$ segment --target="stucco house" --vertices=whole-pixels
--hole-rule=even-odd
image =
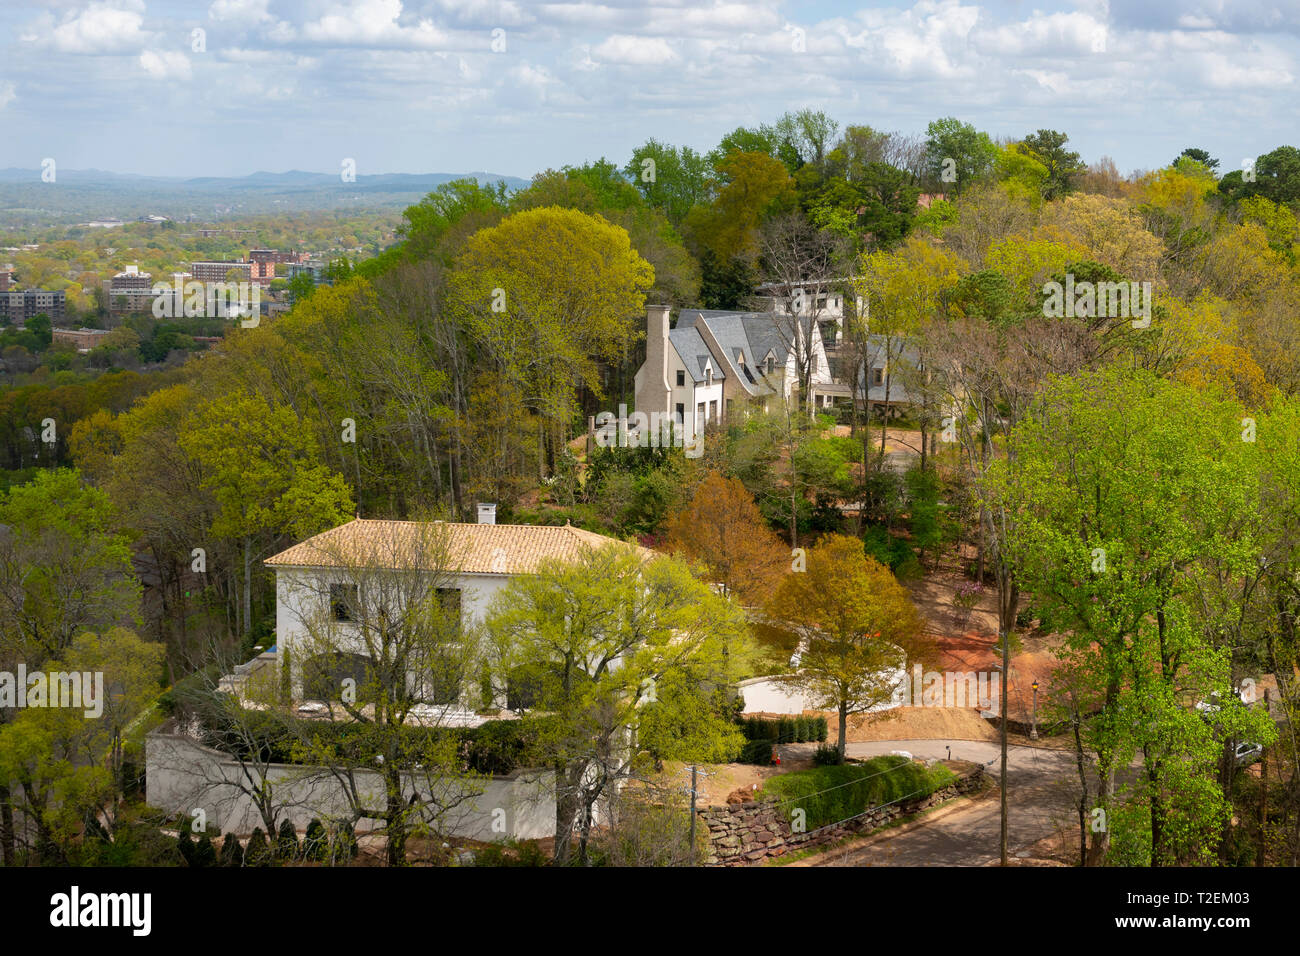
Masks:
[[[495,524],[495,505],[479,504],[479,523],[391,521],[359,518],[307,539],[265,560],[276,576],[276,647],[280,660],[290,659],[295,699],[326,699],[326,691],[315,689],[313,675],[332,674],[336,677],[365,666],[366,646],[359,633],[362,627],[374,628],[374,614],[384,615],[383,605],[400,605],[411,596],[404,582],[419,578],[420,590],[436,589],[440,602],[465,629],[482,620],[497,593],[515,576],[536,573],[543,561],[577,561],[585,551],[616,543],[612,538],[573,527],[506,525]],[[471,673],[428,680],[414,674],[426,703],[421,709],[439,724],[471,726],[483,722],[481,689]],[[328,647],[353,656],[352,665],[338,660],[311,663],[320,650],[322,629],[329,629]]]

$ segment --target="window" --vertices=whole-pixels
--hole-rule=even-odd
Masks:
[[[769,374],[773,373],[775,369],[775,360],[773,356],[769,355],[766,361],[766,372]]]
[[[678,387],[685,387],[685,372],[682,370],[678,370],[676,373],[676,383]]]
[[[684,425],[684,403],[676,403],[675,408],[675,422],[680,425]]]
[[[884,379],[884,370],[880,367],[876,367],[871,370],[871,384],[874,386],[879,386],[883,385]]]
[[[713,382],[713,371],[710,365],[706,369],[706,386],[712,386]]]
[[[462,590],[455,588],[439,588],[437,592],[437,598],[445,616],[449,631],[459,637],[461,631],[462,613]]]
[[[334,621],[345,622],[351,622],[356,620],[356,610],[360,602],[359,585],[342,583],[330,584],[329,597],[331,615]]]

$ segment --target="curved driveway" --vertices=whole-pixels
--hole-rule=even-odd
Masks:
[[[910,828],[869,837],[866,845],[833,850],[801,862],[814,866],[981,866],[998,861],[1000,849],[1000,802],[996,786],[980,797],[935,811],[933,817]],[[1078,781],[1074,753],[1023,746],[1008,747],[1009,804],[1009,855],[1014,857],[1035,842],[1064,828],[1076,834]],[[848,743],[849,756],[870,757],[901,750],[919,758],[946,759],[950,745],[952,758],[981,763],[996,778],[1000,769],[1000,744],[981,741],[911,740]]]

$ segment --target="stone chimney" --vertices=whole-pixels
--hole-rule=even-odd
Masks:
[[[495,525],[496,509],[496,503],[478,503],[477,508],[477,524]]]
[[[636,377],[635,402],[636,411],[648,414],[654,412],[671,413],[671,385],[668,378],[669,318],[671,308],[667,305],[647,304],[646,336],[646,362]]]

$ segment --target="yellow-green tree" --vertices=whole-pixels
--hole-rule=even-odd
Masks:
[[[802,639],[798,671],[783,678],[784,683],[811,696],[818,707],[835,710],[838,715],[838,747],[841,763],[845,756],[848,715],[870,710],[890,700],[896,688],[898,670],[923,649],[922,621],[908,594],[886,567],[867,555],[859,538],[831,534],[806,553],[806,570],[785,576],[770,604],[770,615],[792,626]]]
[[[546,452],[551,465],[567,435],[576,408],[577,388],[584,387],[596,395],[604,394],[598,364],[624,359],[636,339],[647,291],[654,284],[653,268],[633,249],[627,232],[602,218],[552,206],[519,212],[469,238],[448,279],[448,300],[481,361],[497,370],[500,389],[519,391],[523,411],[542,417],[547,430]]]

